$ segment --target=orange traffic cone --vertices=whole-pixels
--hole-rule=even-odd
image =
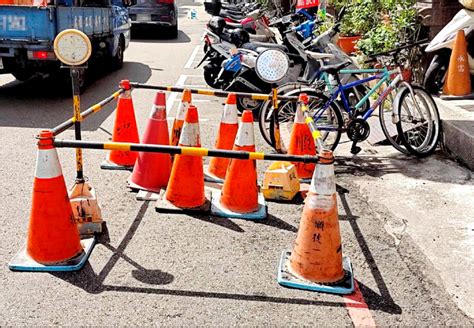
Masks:
[[[310,130],[305,121],[305,118],[300,105],[298,105],[296,112],[293,128],[291,134],[288,150],[288,154],[293,155],[316,155],[316,146]],[[312,163],[294,163],[296,168],[297,176],[301,179],[310,179],[313,175],[316,165]],[[303,93],[304,94],[300,94],[298,102],[308,104],[308,95]]]
[[[9,264],[10,270],[23,271],[72,271],[81,269],[91,252],[94,244],[94,237],[84,241],[85,251],[82,246],[70,203],[64,179],[56,150],[53,144],[53,132],[46,130],[41,132],[39,136],[37,160],[33,190],[32,205],[30,215],[27,246],[16,255]]]
[[[145,190],[159,193],[161,189],[165,189],[168,183],[171,170],[171,156],[167,154],[140,152],[131,176],[128,181],[129,187],[132,189]],[[142,142],[148,144],[169,145],[169,141],[168,128],[166,116],[166,94],[163,92],[158,92],[155,97],[155,101],[150,114]]]
[[[216,142],[214,147],[217,149],[232,150],[238,129],[238,119],[235,94],[229,94],[224,108]],[[226,158],[214,157],[210,160],[210,163],[205,173],[206,173],[205,177],[206,181],[222,183],[225,178],[230,159]]]
[[[177,111],[176,116],[174,120],[172,130],[171,129],[170,145],[177,146],[179,142],[181,133],[184,123],[186,115],[188,109],[191,104],[192,98],[190,90],[184,90],[182,97],[182,99]]]
[[[204,186],[203,161],[202,157],[186,155],[175,155],[168,185],[166,190],[156,204],[156,210],[160,212],[179,211],[208,212],[210,205],[205,195]],[[200,140],[199,125],[197,108],[191,105],[188,109],[179,142],[179,146],[195,147],[201,148]]]
[[[339,294],[351,294],[354,290],[354,284],[351,264],[348,258],[342,258],[342,249],[338,218],[334,169],[334,159],[331,151],[323,150],[320,155],[321,160],[316,168],[305,203],[295,244],[292,252],[284,251],[281,258],[278,276],[278,282],[282,285],[290,287]]]
[[[471,94],[470,70],[468,61],[467,46],[464,30],[458,31],[454,42],[447,75],[443,89],[444,95],[453,96],[465,96]]]
[[[223,186],[221,192],[215,192],[212,196],[212,203],[211,212],[216,215],[224,217],[248,219],[262,219],[266,218],[266,207],[263,195],[259,193],[257,182],[256,161],[252,160],[231,159],[228,168]],[[252,111],[245,110],[242,115],[242,120],[238,131],[233,150],[254,152],[255,148]]]
[[[121,87],[126,90],[119,98],[118,101],[114,125],[112,141],[116,142],[139,143],[139,137],[137,125],[134,112],[133,102],[131,96],[131,89],[129,81],[123,80],[120,84]],[[138,152],[127,151],[112,150],[105,162],[101,164],[101,169],[118,170],[132,170],[138,156]]]

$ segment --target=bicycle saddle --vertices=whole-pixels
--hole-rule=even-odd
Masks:
[[[329,74],[334,75],[338,73],[339,71],[352,64],[350,61],[345,61],[345,62],[329,65],[322,66],[320,69],[321,72],[326,72]]]

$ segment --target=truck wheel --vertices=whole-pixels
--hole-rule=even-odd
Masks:
[[[178,25],[176,25],[172,27],[170,31],[170,37],[172,37],[174,39],[178,38]]]
[[[116,55],[112,57],[112,63],[111,63],[113,71],[114,70],[118,70],[122,68],[123,67],[124,55],[124,43],[122,39],[120,39],[116,54]]]
[[[18,71],[16,72],[12,72],[12,74],[17,80],[21,81],[25,81],[32,77],[35,74],[27,71]]]

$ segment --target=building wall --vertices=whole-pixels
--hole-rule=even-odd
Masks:
[[[433,37],[447,24],[462,7],[457,0],[419,0],[417,2],[419,7],[426,8],[426,13],[431,15],[430,19],[424,22],[425,25],[430,26],[430,36]]]

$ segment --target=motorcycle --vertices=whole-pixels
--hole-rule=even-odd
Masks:
[[[468,45],[468,62],[471,75],[474,75],[474,11],[462,9],[452,19],[435,37],[429,44],[425,50],[426,52],[435,54],[424,76],[423,85],[426,90],[433,94],[440,92],[444,84],[448,68],[455,37],[458,31],[464,30]]]

